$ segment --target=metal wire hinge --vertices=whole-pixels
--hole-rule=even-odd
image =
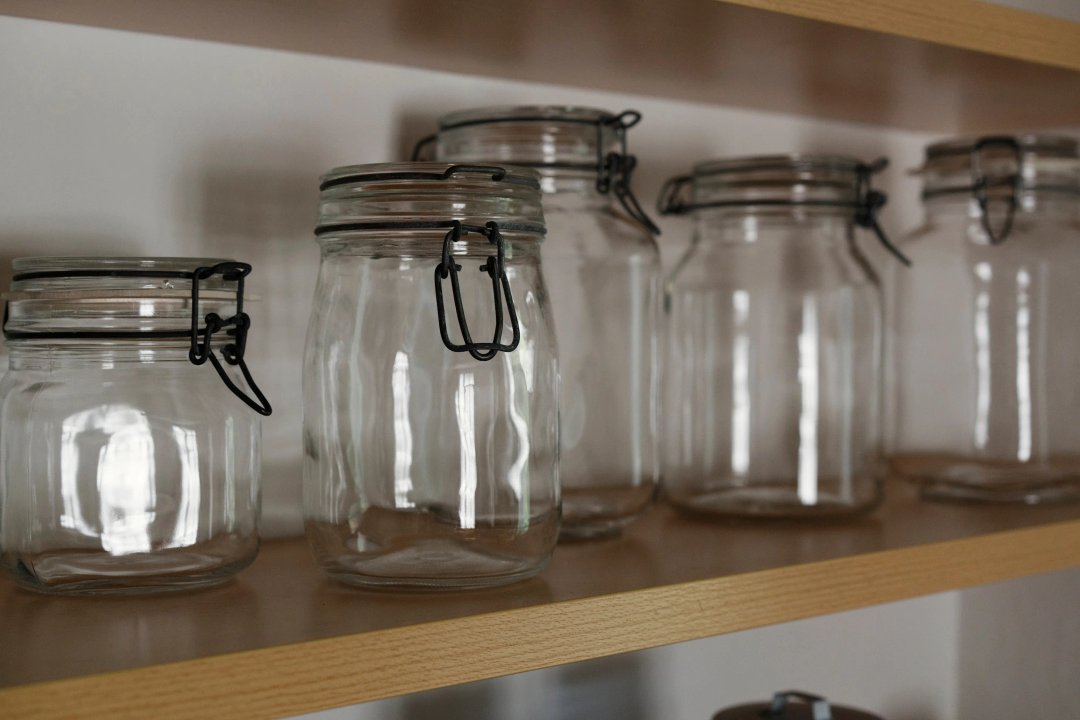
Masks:
[[[224,383],[232,393],[260,415],[270,416],[272,409],[267,399],[255,382],[244,360],[248,332],[251,325],[250,317],[243,311],[244,279],[253,270],[250,264],[231,261],[208,267],[198,267],[193,271],[191,296],[192,316],[189,359],[194,365],[202,365],[209,360]],[[200,282],[220,273],[225,281],[236,281],[236,313],[227,319],[215,313],[209,313],[203,318],[206,328],[200,331],[199,304]],[[212,337],[223,329],[231,341],[221,347],[221,355],[229,365],[238,366],[255,399],[252,398],[234,383],[212,348]]]
[[[1010,136],[990,136],[979,139],[972,147],[970,163],[972,179],[972,190],[981,212],[981,223],[991,244],[996,245],[1005,241],[1011,232],[1018,203],[1018,197],[1022,182],[1021,170],[1022,160],[1022,148],[1017,138]],[[1005,213],[1000,229],[995,232],[990,216],[990,201],[988,190],[991,183],[985,172],[983,156],[983,150],[993,147],[1003,147],[1010,151],[1014,159],[1016,168],[1013,173],[994,184],[1007,184],[1011,186],[1008,196],[1003,199],[1005,203]]]
[[[440,263],[435,267],[434,278],[439,330],[444,345],[453,352],[468,352],[475,360],[486,361],[493,359],[498,352],[513,352],[520,342],[520,328],[508,278],[505,269],[505,242],[496,222],[488,222],[485,226],[465,228],[459,221],[453,221],[451,228],[444,238]],[[462,267],[453,261],[451,253],[454,244],[469,232],[476,232],[485,236],[497,249],[479,269],[491,278],[495,319],[495,329],[492,342],[477,342],[472,339],[463,304],[459,276]],[[450,277],[456,320],[464,343],[458,344],[451,339],[448,332],[442,284],[446,277]],[[507,314],[512,328],[512,341],[506,344],[500,342],[503,334]]]

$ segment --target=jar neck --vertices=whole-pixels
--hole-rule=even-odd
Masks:
[[[1068,221],[1080,218],[1080,195],[1067,193],[1026,191],[1018,194],[1015,213],[1019,215],[1037,216],[1057,221]],[[981,220],[983,213],[980,204],[973,195],[965,193],[956,193],[924,197],[923,204],[928,220],[932,221],[953,217],[966,217],[972,220]],[[1004,201],[999,198],[992,198],[990,208],[995,208]]]
[[[44,371],[79,368],[112,369],[131,369],[135,366],[167,363],[173,365],[192,365],[189,358],[190,341],[178,338],[163,340],[141,341],[82,341],[24,340],[8,341],[9,369],[13,371]]]
[[[772,209],[762,212],[755,212],[747,208],[702,210],[694,213],[695,238],[703,244],[722,246],[758,244],[779,244],[783,246],[797,246],[803,250],[817,248],[832,250],[837,246],[848,244],[853,231],[853,218],[850,210],[801,207],[792,207],[781,210]]]
[[[597,174],[574,171],[563,171],[546,168],[542,173],[541,186],[544,193],[544,201],[545,212],[584,212],[601,210],[612,205],[614,198],[610,193],[601,193],[597,188]]]

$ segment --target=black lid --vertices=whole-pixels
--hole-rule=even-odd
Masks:
[[[843,706],[833,705],[824,698],[799,691],[777,692],[772,701],[743,704],[722,710],[713,716],[713,720],[884,720],[880,717],[865,711]]]

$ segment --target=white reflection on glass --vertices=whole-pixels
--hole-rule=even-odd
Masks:
[[[198,439],[195,431],[188,428],[173,426],[172,432],[180,462],[180,475],[179,497],[177,501],[177,516],[170,547],[186,547],[198,542],[201,494]]]
[[[527,524],[530,510],[529,506],[530,494],[522,489],[527,483],[526,475],[528,468],[528,461],[531,450],[528,425],[520,406],[528,407],[528,393],[517,392],[518,379],[516,375],[519,367],[532,364],[531,356],[534,351],[534,343],[525,344],[519,345],[519,349],[511,355],[511,362],[503,363],[506,373],[506,382],[510,399],[509,410],[510,421],[514,430],[514,443],[518,448],[518,452],[508,471],[508,483],[518,501],[519,519],[523,526]]]
[[[818,354],[819,335],[816,299],[808,294],[803,300],[802,331],[798,338],[799,356],[798,376],[801,389],[801,407],[799,423],[799,451],[797,489],[800,502],[807,505],[816,504],[818,495],[818,477],[817,436],[819,393],[819,377]]]
[[[396,354],[392,371],[391,388],[393,399],[393,426],[395,439],[394,462],[394,488],[396,508],[411,508],[415,505],[411,498],[413,491],[413,484],[411,476],[411,468],[413,452],[413,439],[409,417],[410,386],[408,354],[399,350]]]
[[[61,496],[64,507],[61,523],[89,535],[96,534],[94,526],[85,520],[79,497],[80,465],[86,461],[88,473],[90,463],[96,461],[95,478],[100,503],[99,516],[102,549],[116,555],[150,551],[151,547],[150,526],[154,519],[155,480],[154,444],[150,427],[144,413],[130,406],[113,405],[100,407],[70,415],[62,421],[61,444]]]
[[[975,447],[985,449],[988,443],[989,429],[989,416],[991,404],[991,384],[990,327],[989,322],[990,294],[988,289],[980,289],[976,294],[975,300],[974,337],[975,341],[976,387]],[[981,262],[974,266],[975,276],[984,283],[989,283],[992,279],[992,269],[989,263]]]
[[[475,419],[475,376],[470,372],[463,372],[459,377],[458,389],[455,394],[455,408],[459,433],[460,455],[459,522],[459,527],[468,529],[475,528],[477,480]]]
[[[1016,322],[1017,374],[1016,381],[1018,421],[1018,438],[1017,459],[1022,462],[1030,461],[1032,453],[1032,410],[1031,389],[1029,288],[1032,281],[1027,269],[1021,269],[1017,275],[1017,313]]]
[[[737,476],[745,476],[749,468],[750,452],[750,419],[751,407],[749,383],[750,342],[749,333],[749,318],[750,298],[749,291],[737,290],[732,294],[734,334],[732,352],[733,375],[732,380],[732,438],[731,470]]]

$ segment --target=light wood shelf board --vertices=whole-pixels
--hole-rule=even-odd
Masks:
[[[533,81],[945,133],[987,132],[1069,126],[1080,120],[1080,24],[967,0],[740,0],[731,3],[714,0],[629,0],[589,3],[572,0],[475,0],[466,4],[449,0],[319,0],[299,4],[258,0],[94,0],[0,0],[0,14],[371,61],[514,80]],[[402,119],[428,130],[435,120],[430,97],[417,98],[416,116]],[[458,109],[451,97],[440,110]]]
[[[717,0],[722,2],[832,23],[1005,57],[1080,71],[1080,23],[976,0]]]
[[[908,489],[898,485],[878,516],[843,525],[708,523],[685,520],[663,507],[632,528],[622,540],[560,547],[550,570],[540,578],[513,587],[486,592],[431,595],[360,592],[321,579],[300,539],[268,543],[262,558],[231,587],[183,596],[129,599],[55,599],[32,595],[0,582],[0,648],[0,707],[11,717],[64,717],[75,713],[116,717],[213,715],[243,717],[296,714],[727,633],[1080,565],[1080,508],[985,508],[919,504]]]

